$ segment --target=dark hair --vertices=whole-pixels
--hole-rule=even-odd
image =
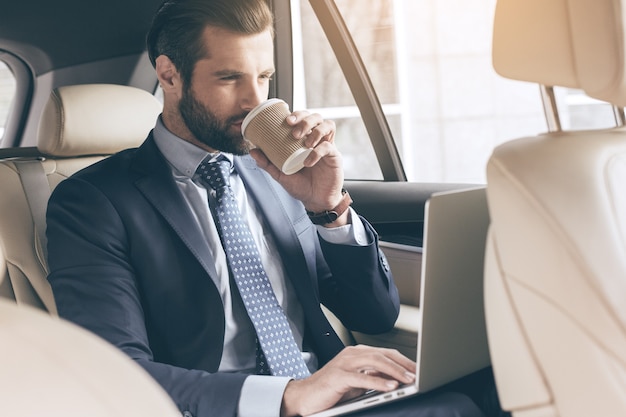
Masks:
[[[184,83],[189,85],[196,62],[207,54],[203,46],[202,37],[204,30],[207,26],[215,26],[243,34],[258,34],[268,29],[273,30],[273,17],[266,0],[165,0],[158,9],[153,19],[152,24],[147,36],[147,49],[152,65],[156,67],[156,58],[161,55],[166,55],[173,62],[180,74]]]

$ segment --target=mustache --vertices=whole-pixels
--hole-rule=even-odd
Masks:
[[[230,125],[236,123],[242,122],[248,114],[250,112],[243,112],[241,114],[229,117],[226,121],[226,125]]]

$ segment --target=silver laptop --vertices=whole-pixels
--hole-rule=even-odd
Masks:
[[[374,392],[337,405],[327,410],[315,414],[310,417],[328,417],[341,415],[427,392],[490,365],[483,306],[483,274],[484,252],[489,219],[484,187],[436,193],[426,202],[420,290],[420,310],[417,343],[417,372],[415,384],[402,386],[391,392]],[[406,245],[407,251],[420,249]],[[420,277],[416,271],[416,279]]]

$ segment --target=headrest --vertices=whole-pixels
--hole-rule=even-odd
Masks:
[[[558,86],[582,89],[590,96],[622,107],[626,105],[626,81],[624,15],[621,0],[498,0],[495,14],[493,40],[493,65],[497,73],[507,78],[538,83],[550,86]]]
[[[578,88],[578,81],[575,71],[572,47],[569,32],[569,20],[567,16],[567,0],[498,0],[495,13],[492,52],[493,66],[497,73],[507,78],[538,83],[550,86],[554,85]]]
[[[38,149],[44,154],[63,157],[87,155],[106,155],[115,153],[121,150],[138,146],[145,140],[149,132],[153,128],[162,109],[162,105],[152,94],[140,89],[127,86],[107,84],[86,84],[62,87],[53,90],[42,114],[38,134]]]
[[[583,90],[590,96],[622,107],[626,106],[626,68],[625,55],[626,50],[624,25],[625,21],[623,4],[621,0],[568,0],[577,71]]]

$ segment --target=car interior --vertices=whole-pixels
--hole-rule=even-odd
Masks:
[[[331,44],[357,103],[382,173],[382,180],[348,179],[345,185],[354,200],[354,208],[376,228],[399,290],[402,307],[394,330],[377,336],[351,332],[326,311],[345,344],[361,343],[394,348],[412,358],[416,357],[419,326],[426,283],[422,276],[424,226],[427,204],[432,194],[485,187],[490,224],[487,239],[475,241],[484,257],[484,280],[473,289],[483,298],[488,356],[486,366],[492,366],[502,407],[516,417],[618,416],[626,413],[626,316],[622,278],[626,273],[626,199],[622,190],[626,179],[626,138],[623,108],[626,104],[626,12],[621,0],[497,0],[491,29],[493,69],[503,78],[536,84],[542,93],[549,132],[508,140],[495,148],[485,165],[486,183],[408,181],[376,93],[333,0],[308,0]],[[84,167],[124,149],[138,146],[146,137],[161,110],[156,77],[145,52],[144,38],[152,15],[161,0],[114,0],[89,4],[76,0],[53,4],[38,0],[0,3],[0,58],[15,76],[16,92],[0,142],[0,325],[1,391],[0,415],[84,415],[103,416],[180,415],[165,393],[133,362],[91,334],[57,317],[54,298],[46,278],[45,208],[51,192],[61,181]],[[574,88],[614,108],[617,127],[598,130],[570,131],[562,128],[553,87]],[[293,103],[295,86],[291,40],[293,1],[272,0],[276,21],[276,76],[269,94]],[[45,393],[40,401],[31,401],[32,393]],[[474,330],[479,338],[485,331],[479,326]]]

